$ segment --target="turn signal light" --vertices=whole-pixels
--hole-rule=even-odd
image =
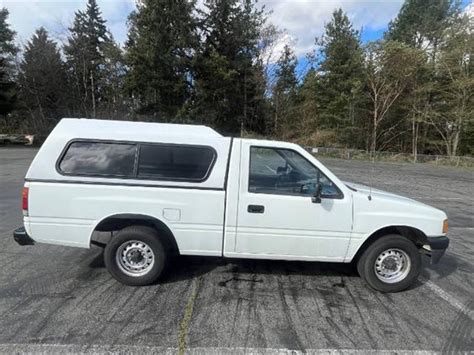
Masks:
[[[28,202],[29,188],[27,187],[23,187],[22,194],[22,209],[25,215],[28,211]]]
[[[442,230],[443,234],[447,234],[448,232],[449,227],[448,226],[448,221],[446,218],[443,222],[443,228]]]

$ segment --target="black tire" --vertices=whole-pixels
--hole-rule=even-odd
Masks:
[[[118,232],[113,237],[106,246],[104,252],[104,261],[107,269],[112,276],[117,280],[126,285],[133,286],[141,286],[148,285],[156,281],[163,272],[166,264],[167,255],[166,250],[163,245],[156,230],[150,227],[142,226],[131,226],[123,229]],[[151,249],[153,256],[153,263],[143,275],[131,275],[126,272],[122,262],[117,260],[117,253],[122,246],[130,245],[131,241],[142,242],[138,244],[141,246],[145,245]],[[143,259],[144,256],[138,256]]]
[[[366,282],[369,286],[376,290],[383,292],[398,292],[406,289],[415,282],[421,271],[421,256],[417,247],[412,241],[405,237],[398,235],[386,235],[376,240],[366,248],[357,262],[357,269],[359,274]],[[375,264],[378,257],[384,252],[392,248],[403,251],[409,258],[410,265],[405,276],[397,282],[391,283],[385,282],[378,277],[375,270]]]

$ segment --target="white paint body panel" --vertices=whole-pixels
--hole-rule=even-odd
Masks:
[[[349,244],[352,225],[352,197],[348,190],[333,174],[302,148],[289,143],[251,140],[244,140],[241,144],[241,164],[238,200],[228,202],[237,205],[237,227],[233,250],[229,247],[223,255],[230,256],[241,253],[247,257],[264,258],[275,258],[334,261],[343,261]],[[320,204],[310,202],[312,197],[302,196],[281,195],[249,192],[249,180],[250,150],[251,146],[272,147],[295,150],[325,173],[331,180],[341,186],[344,195],[344,199],[323,199]],[[264,205],[264,213],[249,213],[247,209],[249,205]]]
[[[445,235],[442,230],[443,221],[447,218],[446,214],[440,210],[417,201],[404,197],[383,191],[356,184],[348,183],[358,190],[353,193],[354,199],[354,223],[350,246],[346,258],[349,262],[357,252],[358,249],[369,236],[381,228],[392,226],[405,226],[415,228],[422,232],[427,236],[438,236]],[[371,199],[368,198],[370,193]]]
[[[133,214],[153,217],[165,223],[175,236],[179,248],[182,254],[221,255],[223,227],[224,191],[189,189],[144,187],[138,186],[115,186],[84,184],[29,182],[30,191],[29,222],[32,237],[39,242],[68,245],[89,248],[91,235],[95,228],[101,221],[110,216],[122,214]],[[162,217],[166,209],[171,209],[180,213],[180,220],[171,220]]]
[[[351,190],[308,152],[296,145],[283,142],[237,139],[223,137],[209,127],[75,119],[64,119],[54,130],[43,145],[28,170],[25,186],[29,187],[29,210],[23,221],[28,234],[37,242],[89,248],[93,231],[99,223],[110,216],[128,214],[139,215],[160,220],[170,229],[174,236],[181,254],[248,258],[350,262],[366,239],[377,230],[389,226],[408,226],[418,229],[428,236],[443,236],[442,225],[446,216],[444,212],[410,199],[373,189],[369,200],[369,189],[363,186],[354,186],[357,191]],[[69,141],[80,138],[138,142],[188,144],[212,146],[218,155],[209,177],[203,182],[155,181],[151,180],[63,176],[56,169],[56,162]],[[284,148],[295,150],[323,172],[343,192],[343,199],[323,199],[321,204],[312,203],[309,197],[252,193],[248,191],[249,171],[249,151],[251,146]],[[266,206],[263,214],[248,213],[247,206],[256,204]]]

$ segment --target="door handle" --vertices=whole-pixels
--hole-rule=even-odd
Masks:
[[[264,213],[264,209],[265,209],[263,205],[248,205],[248,207],[247,211],[250,213]]]

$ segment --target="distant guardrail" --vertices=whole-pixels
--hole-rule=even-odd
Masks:
[[[401,162],[411,162],[430,163],[438,165],[467,166],[474,167],[474,157],[466,156],[457,156],[451,157],[443,155],[439,155],[417,154],[416,160],[413,155],[408,153],[401,153],[378,151],[373,154],[364,150],[339,148],[319,147],[306,147],[306,149],[314,155],[318,155],[343,159],[352,160],[375,160]]]

